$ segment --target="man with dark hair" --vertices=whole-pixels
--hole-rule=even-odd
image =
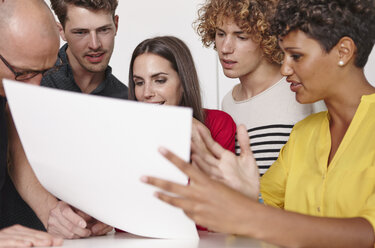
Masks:
[[[92,11],[104,11],[108,13],[111,13],[114,20],[116,19],[115,12],[118,5],[118,0],[97,1],[89,0],[83,0],[85,1],[77,0],[51,0],[51,6],[58,18],[62,26],[65,28],[66,21],[67,19],[68,7],[69,5],[73,5],[79,7],[85,8]]]
[[[20,81],[32,84],[39,84],[43,73],[54,65],[59,45],[59,38],[52,13],[43,1],[37,0],[32,0],[24,1],[18,0],[4,1],[0,1],[0,53],[0,230],[0,247],[16,247],[61,245],[63,240],[54,238],[50,235],[36,230],[29,229],[28,227],[43,227],[38,219],[30,208],[22,199],[16,191],[8,171],[7,164],[7,148],[8,144],[7,129],[6,101],[5,94],[3,87],[2,79],[6,78]],[[14,181],[25,180],[33,174],[24,174],[25,178],[11,177]]]
[[[111,69],[108,65],[110,59],[113,51],[115,38],[118,26],[118,16],[114,14],[118,4],[117,0],[101,1],[86,0],[82,1],[72,0],[51,0],[51,5],[59,20],[58,26],[60,31],[61,38],[67,42],[59,51],[59,61],[62,65],[59,70],[44,77],[41,84],[43,86],[91,94],[118,98],[127,99],[127,87],[111,74]]]

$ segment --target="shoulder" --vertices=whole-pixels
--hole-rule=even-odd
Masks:
[[[230,91],[226,93],[222,100],[222,108],[225,109],[229,106],[234,104],[233,92],[234,90],[239,84],[235,86],[230,90]]]
[[[223,98],[223,102],[226,101],[233,100],[233,95],[232,97],[233,90],[234,89],[231,90],[225,94],[225,96]]]
[[[0,108],[3,108],[5,106],[5,102],[6,102],[4,97],[2,96],[0,96]]]
[[[128,99],[128,87],[118,79],[111,73],[111,69],[109,66],[107,69],[105,83],[105,90],[107,95],[106,96],[123,99]]]
[[[67,85],[72,84],[71,81],[72,79],[69,74],[68,69],[66,64],[65,64],[55,69],[51,69],[54,71],[49,71],[47,75],[43,76],[40,85],[52,88],[65,89],[66,89]]]
[[[108,73],[107,75],[107,79],[113,86],[122,90],[128,90],[128,87],[123,83],[116,77],[111,73]]]
[[[56,67],[51,70],[47,72],[47,75],[43,76],[40,85],[52,88],[65,89],[69,83],[73,79],[71,67],[67,58],[66,51],[68,45],[67,43],[61,47],[58,54],[58,58],[55,64]]]
[[[225,120],[229,122],[234,122],[231,116],[227,113],[223,111],[214,109],[204,109],[206,115],[206,119],[211,120]]]
[[[220,127],[223,128],[227,129],[231,129],[236,128],[236,125],[231,116],[225,112],[220,110],[208,109],[204,109],[206,116],[205,123],[208,128],[214,128],[216,129]]]
[[[308,116],[304,119],[295,124],[293,131],[298,131],[311,130],[316,127],[320,126],[323,121],[327,119],[328,112],[327,111],[323,111],[318,113],[312,114]]]
[[[220,110],[204,109],[206,114],[205,125],[210,131],[212,138],[217,142],[224,148],[233,152],[235,151],[235,143],[236,125],[230,115]]]
[[[290,83],[287,82],[284,76],[280,81],[271,88],[268,94],[264,94],[262,99],[258,99],[258,103],[261,103],[265,105],[269,111],[273,111],[277,115],[282,115],[286,118],[291,120],[295,123],[303,119],[307,116],[311,114],[316,112],[313,104],[302,104],[297,101],[295,93],[290,90]],[[322,110],[325,109],[321,107],[316,109]]]

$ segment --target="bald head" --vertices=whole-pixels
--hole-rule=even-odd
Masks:
[[[56,60],[59,47],[59,32],[54,18],[49,8],[43,0],[0,0],[0,54],[14,67],[20,71],[27,70],[43,70],[52,67]],[[9,74],[10,70],[0,61],[0,79],[5,78],[15,79],[13,75]]]
[[[8,44],[16,45],[18,48],[34,46],[38,44],[32,42],[38,42],[41,40],[45,41],[48,39],[54,42],[59,42],[59,35],[54,18],[50,10],[43,0],[1,0],[0,9],[0,51],[6,49]]]

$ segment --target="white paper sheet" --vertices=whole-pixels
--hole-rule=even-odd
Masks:
[[[140,182],[140,176],[151,175],[186,184],[188,179],[158,152],[158,147],[163,146],[170,149],[185,160],[189,160],[192,110],[188,108],[161,106],[69,92],[4,80],[5,91],[13,118],[28,159],[41,184],[54,195],[103,222],[131,233],[143,236],[157,238],[198,238],[194,223],[180,210],[164,203],[152,196],[156,189]]]

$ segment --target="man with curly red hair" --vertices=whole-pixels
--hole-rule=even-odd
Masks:
[[[240,82],[223,98],[222,109],[231,115],[236,124],[245,124],[252,142],[251,146],[262,176],[277,158],[281,148],[287,141],[291,130],[294,124],[313,112],[312,105],[300,105],[295,99],[295,95],[290,90],[285,78],[280,74],[280,64],[284,56],[278,46],[277,37],[271,34],[271,27],[270,20],[275,9],[275,1],[269,0],[208,0],[198,11],[199,16],[196,22],[198,34],[201,36],[202,42],[207,48],[213,45],[217,52],[225,76],[232,78],[238,78]],[[236,141],[236,152],[240,154],[240,149]]]

